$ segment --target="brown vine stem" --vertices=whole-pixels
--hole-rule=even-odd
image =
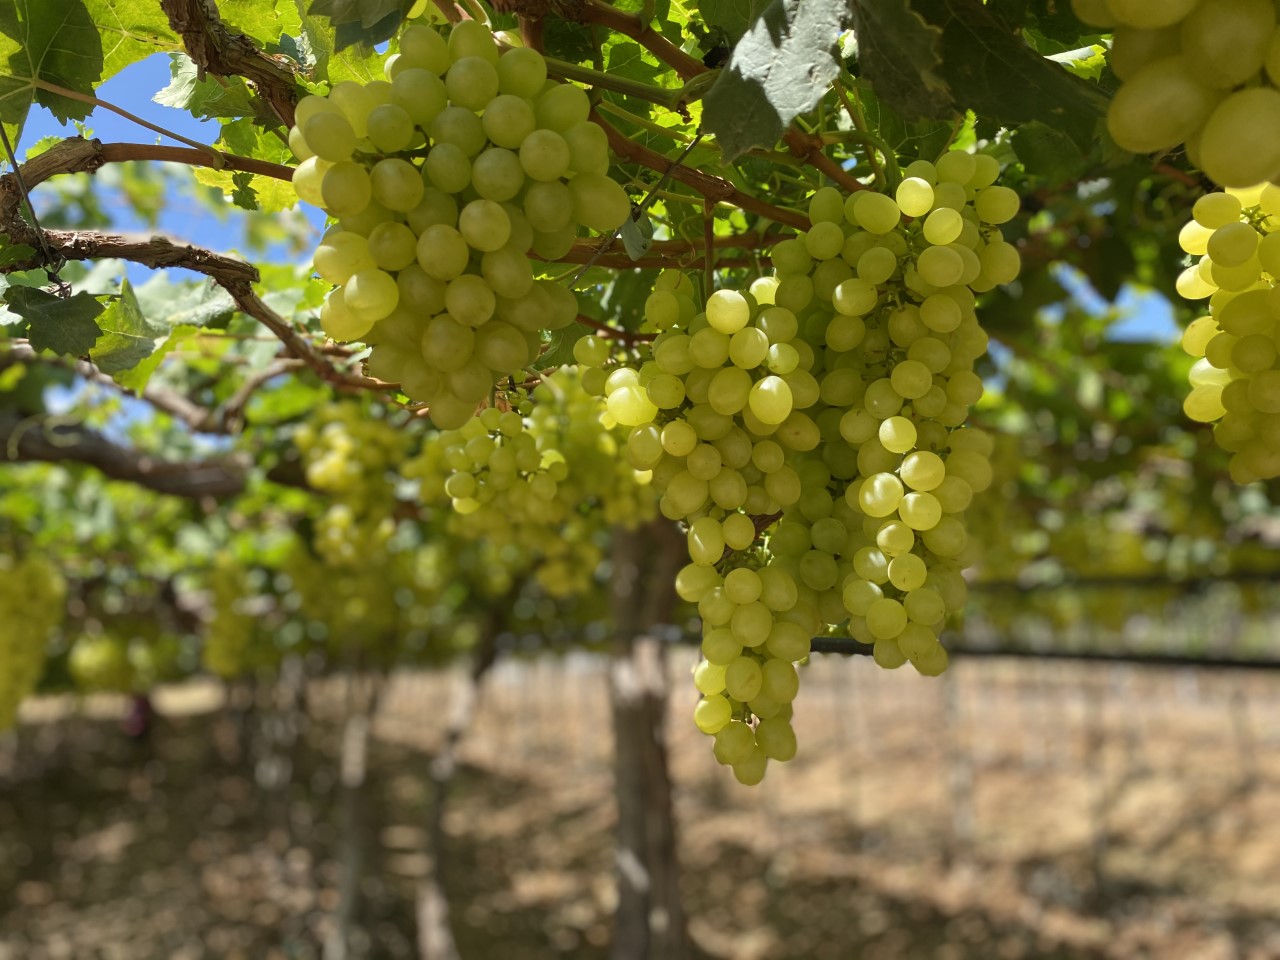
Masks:
[[[794,126],[785,133],[783,138],[792,154],[807,163],[850,192],[866,189],[856,178],[823,152],[821,139]]]
[[[160,5],[175,33],[180,36],[187,54],[200,69],[219,77],[239,76],[250,82],[286,126],[293,125],[294,109],[300,93],[292,61],[286,57],[268,54],[257,48],[248,37],[228,28],[221,19],[216,5],[208,0],[160,0]]]
[[[585,4],[564,14],[566,18],[599,25],[634,39],[647,49],[656,57],[671,66],[684,80],[705,72],[709,69],[698,60],[681,50],[648,23],[637,15],[626,13],[598,0],[588,0]]]
[[[594,109],[590,118],[604,130],[614,153],[625,161],[636,163],[664,174],[669,173],[671,178],[687,185],[708,200],[723,202],[801,230],[807,230],[810,224],[807,216],[802,213],[768,204],[740,191],[731,182],[686,166],[674,166],[670,159],[627,137],[614,127]]]
[[[610,338],[619,340],[627,343],[646,342],[654,340],[657,334],[638,333],[618,328],[586,316],[580,313],[576,318],[578,323],[600,332]]]
[[[130,121],[162,135],[186,144],[195,149],[206,152],[214,158],[213,167],[221,169],[223,165],[222,153],[207,145],[187,138],[150,122],[106,101],[37,78],[32,82],[39,88],[61,96],[108,110]]]
[[[179,147],[126,143],[102,144],[101,153],[103,162],[120,162],[132,160],[143,160],[181,163],[193,166],[215,166],[206,160],[204,151]],[[219,153],[223,163],[220,169],[230,169],[268,177],[285,182],[292,182],[294,167],[248,157]]]

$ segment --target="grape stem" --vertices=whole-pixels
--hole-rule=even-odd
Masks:
[[[599,25],[634,39],[660,60],[672,67],[683,80],[708,72],[708,68],[701,62],[683,51],[651,26],[650,22],[634,14],[628,14],[598,0],[587,0],[584,5],[564,11],[565,18]]]
[[[185,144],[197,150],[205,152],[212,158],[211,166],[221,170],[225,165],[222,154],[214,148],[171,131],[150,122],[106,101],[36,78],[32,83],[37,87],[51,93],[97,107],[101,107],[150,130]]]
[[[647,193],[630,217],[630,221],[638,221],[653,202],[659,190],[676,169],[681,169],[682,162],[701,140],[704,135],[700,131],[675,160],[670,163],[660,179]],[[620,225],[607,240],[601,243],[595,256],[587,260],[572,277],[569,282],[570,287],[597,261],[616,240],[624,226]]]
[[[629,344],[640,342],[648,342],[656,338],[656,334],[639,333],[612,326],[601,321],[596,320],[583,314],[577,314],[577,322],[599,332],[612,339],[616,339]]]
[[[810,224],[807,216],[800,212],[779,207],[754,198],[740,191],[729,181],[692,168],[673,164],[671,160],[623,134],[593,110],[590,118],[605,131],[614,153],[625,161],[635,163],[668,175],[673,179],[685,184],[707,199],[730,204],[763,217],[806,231]]]
[[[900,178],[896,157],[893,152],[883,140],[871,134],[855,90],[851,92],[847,91],[838,76],[833,85],[837,97],[843,106],[855,129],[857,139],[862,140],[868,161],[877,183],[883,186],[895,187]],[[877,157],[877,150],[883,155],[885,164],[889,169],[887,174]]]

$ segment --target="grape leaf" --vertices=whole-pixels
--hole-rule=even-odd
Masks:
[[[857,64],[861,73],[872,85],[877,96],[900,113],[910,117],[937,119],[954,116],[956,112],[947,83],[939,73],[942,30],[926,21],[901,0],[858,0],[854,7],[855,27],[858,44]]]
[[[62,355],[85,356],[92,348],[103,332],[94,319],[104,312],[104,307],[95,297],[83,292],[65,299],[40,289],[29,287],[14,287],[5,292],[8,308],[28,321],[28,336],[31,347],[37,351],[47,349]]]
[[[26,260],[35,254],[35,249],[25,244],[13,244],[6,234],[0,234],[0,269],[19,262]]]
[[[402,21],[408,5],[405,0],[313,0],[308,12],[313,16],[326,16],[330,21],[335,39],[335,52],[356,44],[374,45],[390,38]]]
[[[171,81],[166,87],[155,94],[152,100],[160,105],[190,112],[199,119],[236,118],[255,115],[254,97],[240,78],[217,80],[209,76],[201,77],[198,67],[185,53],[171,54]]]
[[[226,291],[211,281],[195,281],[179,284],[174,282],[166,270],[155,271],[134,293],[141,308],[147,316],[176,328],[187,325],[198,327],[225,326],[225,322],[236,310],[234,301]]]
[[[130,369],[113,375],[115,380],[123,386],[138,393],[143,391],[165,357],[184,342],[199,333],[199,328],[189,324],[181,324],[171,329],[166,337],[158,343],[153,351]]]
[[[180,48],[180,44],[170,27],[167,17],[156,0],[84,0],[85,6],[103,41],[104,60],[101,79],[106,80],[127,66],[157,52],[165,52]]]
[[[1094,140],[1098,122],[1106,111],[1107,101],[1097,86],[1073,76],[1070,72],[1033,51],[1016,31],[978,0],[911,0],[912,7],[941,30],[942,73],[956,102],[979,115],[1010,127],[1034,120],[1048,122],[1067,135],[1081,151],[1088,149]]]
[[[717,138],[727,162],[757,145],[773,145],[793,118],[815,107],[841,68],[836,55],[836,41],[847,15],[843,4],[801,2],[797,0],[774,0],[744,34],[704,100],[704,124]]]
[[[703,21],[707,27],[721,30],[731,43],[736,43],[743,36],[764,7],[766,0],[701,0],[698,9]]]
[[[48,108],[60,121],[81,120],[88,116],[92,106],[40,88],[42,83],[52,84],[88,95],[102,76],[104,57],[101,37],[83,0],[4,0],[0,5],[0,120],[16,132],[20,131],[33,100]]]
[[[103,372],[113,376],[133,368],[155,350],[157,340],[166,333],[163,328],[148,321],[140,308],[132,287],[126,278],[122,283],[120,295],[112,301],[96,320],[102,334],[90,352],[90,357]]]

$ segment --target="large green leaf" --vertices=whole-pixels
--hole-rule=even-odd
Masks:
[[[841,68],[836,55],[836,42],[847,16],[844,4],[774,0],[742,37],[704,101],[704,124],[715,134],[726,159],[730,161],[756,145],[773,145],[795,117],[810,110],[820,101]]]
[[[955,111],[948,85],[940,74],[941,64],[940,48],[942,29],[926,21],[901,0],[859,0],[854,9],[858,52],[857,58],[859,71],[873,86],[878,97],[908,117],[940,118],[953,115]]]
[[[29,342],[36,351],[47,349],[62,355],[84,356],[92,349],[102,332],[95,319],[105,311],[103,305],[88,293],[80,292],[69,298],[62,298],[39,289],[28,287],[12,287],[4,293],[9,309],[27,320]]]
[[[114,375],[114,379],[123,386],[138,393],[143,391],[165,357],[183,343],[199,333],[199,328],[189,324],[182,324],[171,329],[168,334],[155,348],[151,353],[130,369]]]
[[[41,84],[52,84],[88,96],[102,76],[104,63],[102,39],[91,14],[82,0],[3,0],[0,4],[0,121],[19,132],[33,101],[47,107],[61,121],[85,119],[91,109],[90,105],[43,89]]]
[[[104,59],[101,79],[106,80],[124,68],[155,53],[179,49],[181,44],[170,28],[168,20],[157,0],[84,0],[87,9],[102,38]]]
[[[941,59],[940,72],[949,87],[957,114],[961,108],[1010,128],[1037,119],[1066,134],[1081,151],[1086,149],[1094,142],[1097,125],[1106,108],[1106,98],[1095,85],[1078,78],[1058,64],[1039,55],[1013,29],[978,0],[911,0],[910,6],[942,31],[940,43]]]
[[[103,333],[90,352],[90,357],[102,371],[113,376],[133,368],[154,352],[158,339],[166,334],[165,329],[148,321],[140,308],[132,287],[126,278],[122,284],[120,295],[114,299],[97,319],[97,324]]]
[[[255,115],[254,97],[240,78],[216,79],[202,74],[196,64],[186,54],[176,53],[171,58],[171,83],[152,97],[157,104],[189,112],[200,119],[245,117]]]

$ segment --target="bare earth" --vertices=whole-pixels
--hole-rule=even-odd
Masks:
[[[686,679],[692,660],[683,650],[672,659],[671,746],[691,934],[704,955],[729,960],[1108,958],[1178,960],[1271,960],[1280,950],[1280,673],[1122,667],[1002,660],[962,661],[940,682],[880,670],[862,658],[819,658],[804,672],[796,719],[802,754],[752,791],[737,785],[687,719],[695,696]],[[263,707],[239,731],[214,685],[187,685],[157,698],[161,716],[149,738],[134,742],[119,731],[119,700],[95,698],[78,717],[56,700],[33,703],[18,737],[0,745],[0,960],[179,960],[320,958],[340,880],[336,756],[345,695],[328,681],[310,689],[310,722]],[[503,662],[489,677],[444,820],[449,844],[441,868],[459,944],[466,960],[606,957],[612,904],[610,737],[603,663],[577,657]],[[360,928],[368,957],[413,957],[413,896],[426,865],[423,844],[428,816],[427,755],[437,750],[450,698],[464,681],[455,672],[397,676],[374,722]]]

